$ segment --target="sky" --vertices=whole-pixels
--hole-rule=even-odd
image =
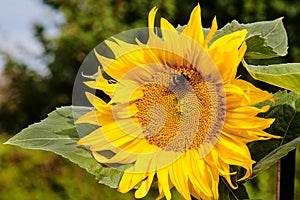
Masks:
[[[32,28],[35,23],[38,23],[46,25],[46,30],[47,36],[52,37],[56,36],[59,33],[54,24],[63,22],[63,15],[54,11],[46,5],[42,4],[42,0],[0,0],[0,54],[3,50],[11,55],[16,59],[21,62],[27,64],[32,69],[42,74],[48,73],[44,63],[40,60],[41,56],[42,48],[34,38],[34,32]],[[4,63],[3,56],[0,55],[0,69],[2,71]]]

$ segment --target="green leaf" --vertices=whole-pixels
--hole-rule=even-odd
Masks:
[[[240,24],[235,20],[228,24],[218,31],[213,39],[218,38],[226,34],[234,32],[243,29],[247,29],[248,33],[246,37],[247,51],[245,57],[247,59],[264,59],[276,57],[281,56],[285,56],[287,53],[288,45],[287,38],[287,34],[282,21],[283,18],[279,18],[271,21],[266,21],[250,23],[246,24]]]
[[[96,176],[99,182],[114,188],[116,188],[123,173],[124,166],[117,168],[109,168],[97,163],[90,153],[86,148],[76,145],[80,135],[82,136],[89,133],[97,127],[95,126],[85,124],[81,126],[75,127],[74,120],[83,114],[91,110],[91,108],[85,107],[62,107],[50,113],[47,118],[38,123],[31,125],[30,126],[8,140],[5,144],[15,145],[23,148],[50,151],[62,156],[77,164],[81,167],[85,169],[90,173]]]
[[[267,102],[271,107],[269,111],[261,115],[261,117],[270,118],[276,118],[275,122],[265,131],[274,135],[278,135],[282,137],[281,139],[273,139],[265,141],[260,141],[249,143],[248,145],[252,158],[258,162],[254,165],[252,178],[256,177],[259,174],[274,164],[280,159],[285,156],[289,152],[296,148],[296,146],[300,144],[300,95],[292,92],[288,93],[286,91],[282,92],[277,92],[274,96],[276,103]]]
[[[275,104],[272,104],[276,106],[281,105],[287,105],[291,106],[294,110],[299,111],[300,111],[300,94],[299,94],[292,92],[282,91],[280,91],[276,93],[272,96],[275,98]]]
[[[236,190],[231,188],[228,184],[224,178],[220,178],[218,187],[219,191],[219,199],[224,200],[234,200],[249,199],[249,198],[248,194],[244,185],[240,184],[238,184],[238,188]]]
[[[268,44],[265,39],[258,35],[254,35],[246,40],[247,48],[246,54],[245,54],[244,58],[247,59],[264,59],[277,57],[282,55],[280,54],[279,54],[273,50],[273,48],[269,45]]]
[[[262,172],[270,167],[275,164],[279,160],[283,157],[287,155],[288,153],[296,148],[296,146],[300,144],[300,137],[299,137],[283,145],[281,145],[277,148],[264,157],[254,166],[253,170],[253,174],[252,178],[256,177],[258,175]]]
[[[299,63],[278,64],[263,66],[247,65],[245,62],[244,65],[250,74],[253,78],[273,85],[290,90],[295,92],[300,93],[300,63]]]

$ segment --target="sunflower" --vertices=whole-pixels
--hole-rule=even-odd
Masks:
[[[276,137],[263,131],[273,123],[274,119],[258,118],[257,114],[269,110],[268,106],[258,108],[253,105],[266,100],[272,100],[272,96],[267,92],[262,90],[243,80],[236,78],[237,68],[246,51],[245,39],[247,31],[241,30],[225,35],[212,42],[212,38],[217,30],[217,23],[215,17],[208,33],[204,34],[201,22],[200,6],[198,4],[192,12],[188,23],[181,32],[177,30],[165,19],[161,17],[160,28],[154,27],[155,17],[158,8],[151,9],[148,17],[147,42],[142,42],[138,39],[133,43],[126,42],[116,38],[104,41],[114,54],[114,58],[109,58],[102,55],[95,49],[94,53],[100,64],[97,77],[92,81],[84,82],[90,87],[102,91],[110,97],[109,103],[90,93],[86,93],[88,99],[95,109],[80,117],[76,123],[88,123],[98,125],[99,128],[79,140],[77,144],[87,146],[96,160],[100,163],[112,167],[116,165],[128,165],[118,185],[118,191],[125,193],[136,187],[135,198],[142,198],[147,194],[153,182],[157,180],[159,192],[158,200],[162,198],[171,199],[171,190],[174,186],[185,199],[189,199],[193,196],[199,199],[218,199],[218,185],[220,177],[224,177],[232,188],[236,190],[237,186],[231,179],[231,175],[238,173],[230,171],[230,166],[239,166],[245,169],[245,173],[239,181],[247,179],[251,176],[253,161],[246,144],[253,141],[269,139]]]

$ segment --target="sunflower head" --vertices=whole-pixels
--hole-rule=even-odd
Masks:
[[[158,8],[154,8],[149,12],[148,28],[139,31],[144,33],[145,43],[138,38],[131,42],[126,42],[117,37],[105,41],[105,45],[110,48],[113,56],[109,58],[100,53],[99,48],[95,48],[94,55],[100,64],[97,75],[93,81],[84,82],[90,87],[102,92],[107,98],[89,93],[85,93],[94,109],[78,119],[76,123],[88,123],[98,125],[99,128],[79,140],[78,144],[87,146],[98,162],[110,166],[131,164],[126,169],[119,184],[119,192],[126,192],[137,186],[135,194],[136,198],[143,198],[149,190],[154,178],[158,179],[159,197],[171,198],[170,188],[175,187],[185,199],[191,199],[191,195],[197,198],[208,199],[217,199],[219,176],[223,176],[232,188],[237,188],[229,176],[236,172],[230,172],[230,165],[242,166],[247,171],[242,179],[248,178],[251,174],[253,161],[245,143],[274,137],[263,131],[272,123],[274,119],[264,119],[256,117],[258,113],[267,111],[268,107],[256,108],[251,105],[273,98],[266,92],[262,91],[245,81],[236,78],[237,68],[245,53],[246,47],[245,38],[247,34],[247,30],[241,30],[223,36],[211,42],[217,28],[217,22],[215,17],[209,32],[205,36],[202,29],[200,8],[198,4],[191,13],[190,20],[182,32],[178,32],[166,19],[161,18],[160,28],[154,27],[155,16]]]

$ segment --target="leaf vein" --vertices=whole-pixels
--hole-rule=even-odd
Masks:
[[[281,145],[282,145],[287,135],[289,129],[292,123],[292,122],[294,119],[296,115],[296,112],[294,112],[293,117],[292,115],[290,122],[289,120],[288,125],[284,133],[284,135],[280,144]]]

